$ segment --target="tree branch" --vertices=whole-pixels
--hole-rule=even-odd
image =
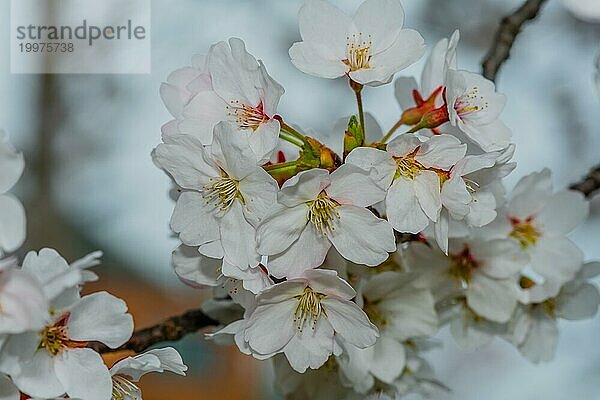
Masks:
[[[495,36],[493,44],[483,62],[483,75],[488,79],[495,81],[498,72],[503,63],[509,58],[511,49],[523,25],[528,21],[536,18],[546,0],[526,0],[521,7],[511,14],[504,17]]]
[[[590,198],[600,189],[600,164],[593,169],[589,173],[584,179],[570,186],[570,189],[581,192],[587,197]]]
[[[89,347],[100,353],[106,353],[129,350],[139,353],[156,344],[169,341],[176,341],[189,334],[194,333],[205,327],[218,325],[218,322],[209,317],[199,309],[194,309],[177,316],[171,317],[160,323],[151,327],[135,331],[128,342],[116,349],[111,349],[103,344],[98,342],[92,343]]]

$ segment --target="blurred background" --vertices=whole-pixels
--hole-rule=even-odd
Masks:
[[[204,54],[212,43],[236,36],[244,39],[250,52],[264,61],[271,75],[286,88],[278,113],[299,126],[316,131],[321,138],[329,136],[335,121],[356,111],[353,96],[345,80],[322,80],[302,74],[289,61],[287,50],[299,37],[296,15],[302,0],[152,0],[152,74],[137,75],[10,75],[9,54],[9,1],[1,0],[0,13],[7,19],[0,26],[0,100],[0,126],[9,132],[12,143],[26,154],[27,170],[16,190],[28,209],[28,241],[23,249],[56,248],[71,261],[99,248],[105,252],[104,265],[98,269],[102,279],[89,289],[107,289],[128,301],[138,329],[200,304],[203,295],[179,283],[170,266],[170,254],[177,244],[167,227],[173,205],[168,195],[170,180],[151,163],[150,152],[160,141],[160,126],[171,118],[158,95],[159,86],[173,70],[190,63],[192,54]],[[498,90],[509,96],[503,119],[513,130],[518,168],[507,180],[509,188],[523,175],[547,166],[552,169],[555,186],[563,189],[583,176],[600,161],[600,101],[594,79],[600,40],[600,26],[574,17],[559,0],[549,0],[541,16],[520,35],[497,81]],[[440,379],[453,390],[438,399],[535,400],[600,399],[600,317],[590,321],[561,323],[561,338],[554,362],[533,366],[507,344],[499,340],[471,355],[458,348],[444,329],[438,336],[444,340],[444,348],[427,353]],[[208,344],[198,334],[175,344],[190,367],[188,379],[156,374],[143,379],[144,399],[278,399],[271,388],[269,372],[262,364],[231,349]],[[520,5],[522,0],[404,0],[407,26],[418,29],[430,45],[460,28],[459,66],[478,72],[501,17]],[[386,130],[397,120],[400,110],[393,96],[393,84],[364,91],[365,106]],[[600,259],[600,201],[595,200],[588,222],[572,235],[590,259]],[[360,0],[331,0],[351,14]],[[402,73],[419,77],[422,62]]]

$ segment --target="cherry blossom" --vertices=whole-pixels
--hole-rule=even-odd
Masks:
[[[362,3],[352,18],[337,8],[323,0],[308,0],[299,11],[299,24],[302,41],[294,44],[289,51],[292,62],[297,68],[308,74],[324,78],[336,78],[347,75],[358,84],[376,86],[390,82],[394,74],[417,61],[424,54],[424,40],[418,32],[410,29],[403,29],[404,11],[398,0],[368,0]]]
[[[268,255],[269,259],[267,267],[270,273],[276,277],[293,277],[300,276],[304,270],[317,267],[322,264],[328,251],[332,244],[342,256],[353,262],[373,266],[383,262],[396,247],[392,229],[388,222],[375,216],[367,207],[384,199],[385,192],[374,183],[366,173],[354,166],[346,164],[330,174],[324,169],[314,169],[302,172],[286,182],[279,193],[277,207],[266,217],[257,230],[258,250],[261,254]]]
[[[26,224],[25,211],[19,200],[15,198],[12,194],[8,193],[19,179],[24,169],[24,159],[22,154],[17,152],[12,145],[8,142],[8,138],[5,132],[0,129],[0,235],[0,256],[7,252],[11,252],[19,248],[25,239],[25,232]]]

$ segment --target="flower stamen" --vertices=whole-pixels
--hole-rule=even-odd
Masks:
[[[305,203],[308,208],[308,220],[313,223],[318,232],[324,235],[331,234],[335,229],[334,223],[341,217],[336,209],[339,205],[339,203],[325,195],[319,195],[316,199]]]
[[[242,103],[237,100],[233,100],[227,107],[228,113],[234,120],[237,125],[242,129],[251,129],[256,132],[260,125],[270,119],[265,113],[263,103],[261,100],[257,106],[252,106]]]
[[[112,377],[113,386],[112,393],[112,400],[127,400],[125,399],[141,400],[140,393],[140,388],[135,384],[126,378],[120,375],[116,375]]]
[[[294,296],[294,298],[298,300],[298,304],[294,313],[294,320],[293,322],[299,332],[302,332],[305,324],[308,320],[311,324],[311,329],[314,331],[319,318],[323,316],[327,319],[327,315],[324,309],[321,305],[321,300],[326,296],[322,294],[314,292],[311,287],[306,287],[301,295]]]
[[[479,263],[474,258],[469,248],[466,245],[460,253],[452,254],[450,255],[451,265],[449,272],[452,277],[454,277],[462,288],[466,288],[472,278],[474,270],[479,267]]]
[[[201,193],[207,204],[213,203],[213,206],[220,211],[224,212],[228,210],[237,198],[243,202],[243,198],[239,190],[239,182],[229,177],[223,177],[221,178],[212,178],[209,180],[209,184],[205,185]]]
[[[525,249],[536,244],[539,239],[543,234],[535,227],[533,218],[529,217],[524,220],[518,218],[512,217],[510,219],[513,229],[510,234],[510,236],[519,241],[522,247]]]
[[[456,99],[454,106],[454,108],[461,119],[469,114],[483,110],[489,107],[489,103],[485,99],[484,97],[479,94],[479,87],[473,87],[470,92],[464,94]]]
[[[357,34],[348,35],[346,38],[346,50],[347,58],[343,61],[350,69],[350,71],[355,71],[370,68],[372,42],[371,35],[365,35],[361,32]]]

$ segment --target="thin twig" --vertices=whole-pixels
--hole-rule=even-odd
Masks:
[[[198,309],[188,311],[181,315],[171,317],[160,323],[151,327],[135,331],[128,342],[116,349],[111,349],[103,344],[98,342],[92,343],[89,347],[101,353],[105,353],[129,350],[139,353],[156,344],[163,342],[176,341],[188,334],[194,333],[205,327],[214,326],[218,325],[218,323]]]
[[[581,192],[587,197],[590,198],[600,189],[600,164],[593,169],[589,173],[584,179],[572,185],[569,189]]]
[[[498,71],[505,61],[509,58],[511,49],[524,24],[528,21],[534,19],[540,12],[542,7],[546,0],[527,0],[521,7],[511,14],[504,17],[495,36],[493,44],[483,62],[483,75],[488,79],[495,81]]]

